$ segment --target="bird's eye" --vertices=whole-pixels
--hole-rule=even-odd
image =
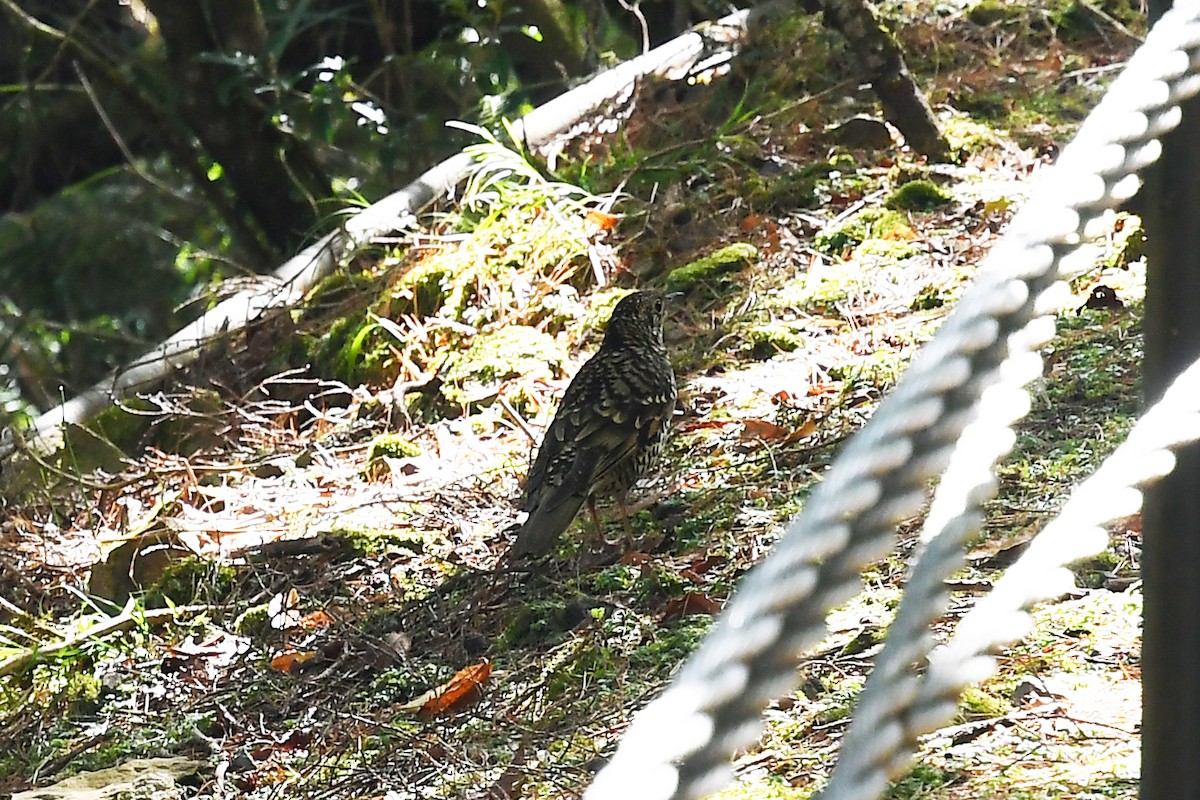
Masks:
[[[664,309],[664,302],[660,299],[656,299],[654,305],[656,313],[662,313]]]

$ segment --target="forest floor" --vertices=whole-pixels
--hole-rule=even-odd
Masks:
[[[926,164],[877,121],[878,110],[840,39],[803,14],[775,23],[725,74],[638,90],[618,134],[582,133],[548,166],[500,140],[480,144],[496,167],[412,231],[367,253],[313,296],[282,339],[238,341],[225,365],[209,363],[201,386],[154,394],[104,416],[95,435],[74,431],[62,456],[8,480],[0,542],[0,796],[146,758],[197,797],[557,797],[577,795],[612,752],[633,713],[653,697],[703,636],[742,575],[766,554],[849,435],[861,426],[945,316],[1011,215],[1136,45],[1143,24],[1121,3],[981,3],[965,8],[920,2],[884,5],[957,154],[952,164]],[[1079,590],[1037,609],[1034,631],[1002,654],[999,674],[965,694],[955,727],[924,739],[913,772],[891,788],[888,798],[1135,798],[1139,766],[1140,527],[1135,517],[1113,527],[1107,553],[1074,568]],[[1143,280],[1138,217],[1113,214],[1093,268],[1074,278],[1014,453],[1000,466],[1000,488],[935,632],[944,636],[1128,430],[1139,409]],[[682,392],[664,467],[635,492],[636,553],[619,553],[578,520],[540,573],[501,569],[528,456],[571,376],[595,347],[612,304],[633,287],[675,291],[665,333]],[[768,709],[760,743],[735,759],[736,783],[719,797],[808,798],[827,781],[857,695],[896,609],[922,518],[902,522],[893,553],[864,573],[864,591],[830,615],[828,637],[798,663],[797,690]],[[1120,302],[1086,305],[1097,284],[1113,289]],[[620,535],[618,516],[604,514],[607,535]]]

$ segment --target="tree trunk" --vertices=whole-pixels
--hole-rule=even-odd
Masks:
[[[823,12],[825,24],[839,31],[848,40],[882,105],[886,119],[897,127],[914,150],[934,160],[943,160],[949,155],[949,147],[934,119],[930,107],[912,79],[899,46],[888,29],[876,17],[872,9],[862,0],[804,0],[804,6],[810,13]]]
[[[294,253],[318,220],[315,202],[330,195],[330,182],[302,143],[280,130],[271,119],[270,111],[255,96],[236,71],[212,58],[217,56],[266,58],[266,32],[257,0],[200,0],[192,3],[172,0],[146,0],[145,5],[157,19],[175,84],[178,111],[226,178],[239,203],[260,228],[269,247],[277,256]]]

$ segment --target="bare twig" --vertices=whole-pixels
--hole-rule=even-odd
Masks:
[[[155,609],[136,614],[132,599],[117,616],[111,617],[88,629],[59,642],[41,647],[29,648],[0,662],[0,677],[13,674],[56,654],[115,633],[124,631],[140,623],[149,625],[160,624],[177,618],[181,615],[199,613],[213,609],[212,605],[194,605],[163,609]]]

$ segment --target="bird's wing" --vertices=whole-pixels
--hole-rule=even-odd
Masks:
[[[644,368],[617,357],[598,363],[594,390],[589,397],[592,402],[571,416],[568,423],[572,437],[579,449],[598,452],[600,457],[593,462],[587,476],[589,487],[602,482],[610,472],[657,438],[675,403],[673,383],[671,392],[656,394],[650,387],[659,382],[653,379],[648,381]]]
[[[631,452],[637,442],[637,429],[631,415],[613,398],[607,384],[613,379],[603,357],[595,357],[584,364],[568,388],[540,446],[538,454],[527,476],[524,509],[530,511],[541,502],[548,491],[560,497],[575,494],[586,497],[598,478]]]
[[[610,353],[600,352],[582,367],[564,395],[527,477],[522,508],[529,514],[514,543],[514,552],[519,555],[546,553],[571,521],[593,489],[602,484],[612,471],[660,435],[675,400],[673,391],[654,396],[645,391],[631,365]]]

